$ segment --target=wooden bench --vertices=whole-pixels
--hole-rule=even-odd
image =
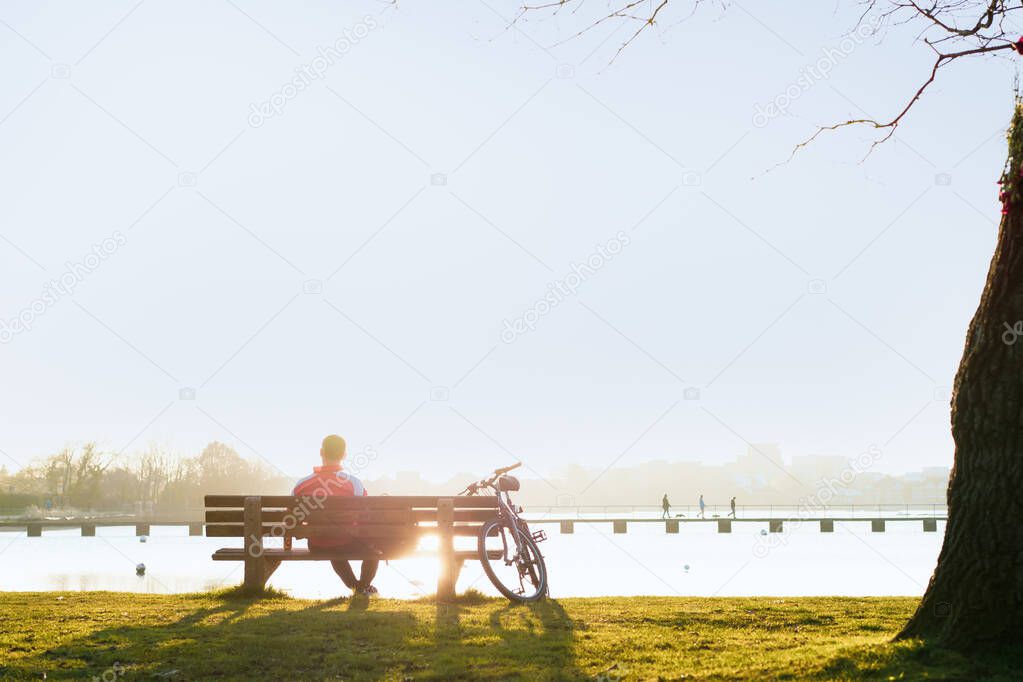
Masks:
[[[452,599],[459,573],[465,560],[478,560],[478,551],[455,551],[455,536],[478,536],[482,523],[497,515],[497,498],[492,496],[452,497],[415,496],[320,497],[207,495],[205,499],[206,537],[243,538],[243,547],[221,548],[212,555],[213,561],[244,561],[244,589],[253,593],[261,592],[270,576],[285,561],[396,559],[425,554],[438,554],[441,564],[437,592],[438,599]],[[359,540],[358,547],[314,550],[292,548],[292,540],[310,537]],[[425,552],[419,548],[420,540],[429,534],[439,537],[437,551]],[[283,548],[264,547],[265,537],[283,538]]]

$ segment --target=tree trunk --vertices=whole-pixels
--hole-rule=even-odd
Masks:
[[[959,651],[1023,643],[1023,105],[1018,101],[1009,133],[1009,155],[1002,181],[1003,212],[997,243],[980,303],[968,330],[964,352],[953,387],[951,420],[956,455],[947,493],[948,522],[940,555],[922,602],[898,638],[924,637]]]

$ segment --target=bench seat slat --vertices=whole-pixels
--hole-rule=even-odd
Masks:
[[[284,561],[314,561],[336,559],[345,559],[349,560],[403,558],[413,556],[435,556],[435,552],[427,551],[415,551],[402,553],[373,555],[369,555],[364,552],[353,552],[342,548],[334,550],[321,550],[313,551],[306,549],[294,549],[290,550],[276,549],[265,549],[263,556],[269,559]],[[242,561],[246,558],[244,549],[238,548],[225,548],[216,551],[212,556],[213,561]],[[462,560],[478,560],[478,552],[474,550],[460,550],[455,552],[456,558]],[[488,552],[491,559],[499,559],[501,555],[501,550],[492,550]]]
[[[436,509],[439,499],[453,499],[455,509],[492,509],[497,507],[497,497],[491,496],[371,496],[360,497],[334,496],[325,499],[305,498],[306,509],[315,509],[322,505],[329,509],[353,510],[370,509],[404,509],[417,508]],[[204,502],[206,508],[219,508],[240,509],[244,507],[245,495],[206,495]],[[265,495],[260,497],[262,509],[289,509],[303,503],[303,497],[272,495]]]

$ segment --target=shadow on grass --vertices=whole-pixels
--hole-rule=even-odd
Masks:
[[[1021,679],[1019,669],[1020,663],[1023,659],[1023,647],[968,655],[945,649],[921,640],[909,640],[848,649],[826,661],[818,672],[810,679],[827,680],[902,680],[919,679],[957,681],[987,680],[992,681]]]
[[[433,643],[427,643],[422,652],[432,657],[431,670],[438,680],[481,679],[567,680],[588,678],[576,665],[574,651],[575,624],[556,601],[550,600],[520,606],[480,595],[466,595],[452,602],[436,604]]]
[[[39,679],[39,671],[48,671],[50,678],[103,676],[105,671],[115,671],[118,679],[194,680],[217,677],[225,679],[444,679],[572,679],[581,677],[572,665],[572,623],[556,602],[511,608],[505,601],[469,596],[453,603],[379,601],[363,598],[344,598],[310,604],[278,595],[255,599],[231,590],[190,596],[157,615],[143,613],[132,623],[125,614],[89,613],[98,629],[3,668],[4,677]]]
[[[367,612],[366,600],[334,600],[296,609],[290,600],[266,601],[232,596],[214,598],[215,605],[189,611],[173,622],[158,624],[122,624],[101,629],[70,643],[45,651],[36,661],[28,660],[24,666],[30,670],[61,668],[80,671],[83,667],[93,676],[110,669],[124,669],[126,679],[154,676],[164,679],[248,678],[291,679],[337,676],[372,678],[402,664],[402,644],[417,625],[414,615],[397,611]]]

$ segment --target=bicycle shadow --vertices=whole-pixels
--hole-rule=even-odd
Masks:
[[[438,655],[434,671],[443,679],[488,677],[505,674],[509,669],[518,671],[517,678],[532,680],[584,679],[588,677],[575,664],[574,648],[577,625],[569,618],[560,604],[551,599],[531,604],[494,603],[492,599],[471,595],[467,600],[436,604],[434,648]],[[457,653],[457,658],[448,665],[444,652]],[[474,608],[481,603],[492,607]]]

